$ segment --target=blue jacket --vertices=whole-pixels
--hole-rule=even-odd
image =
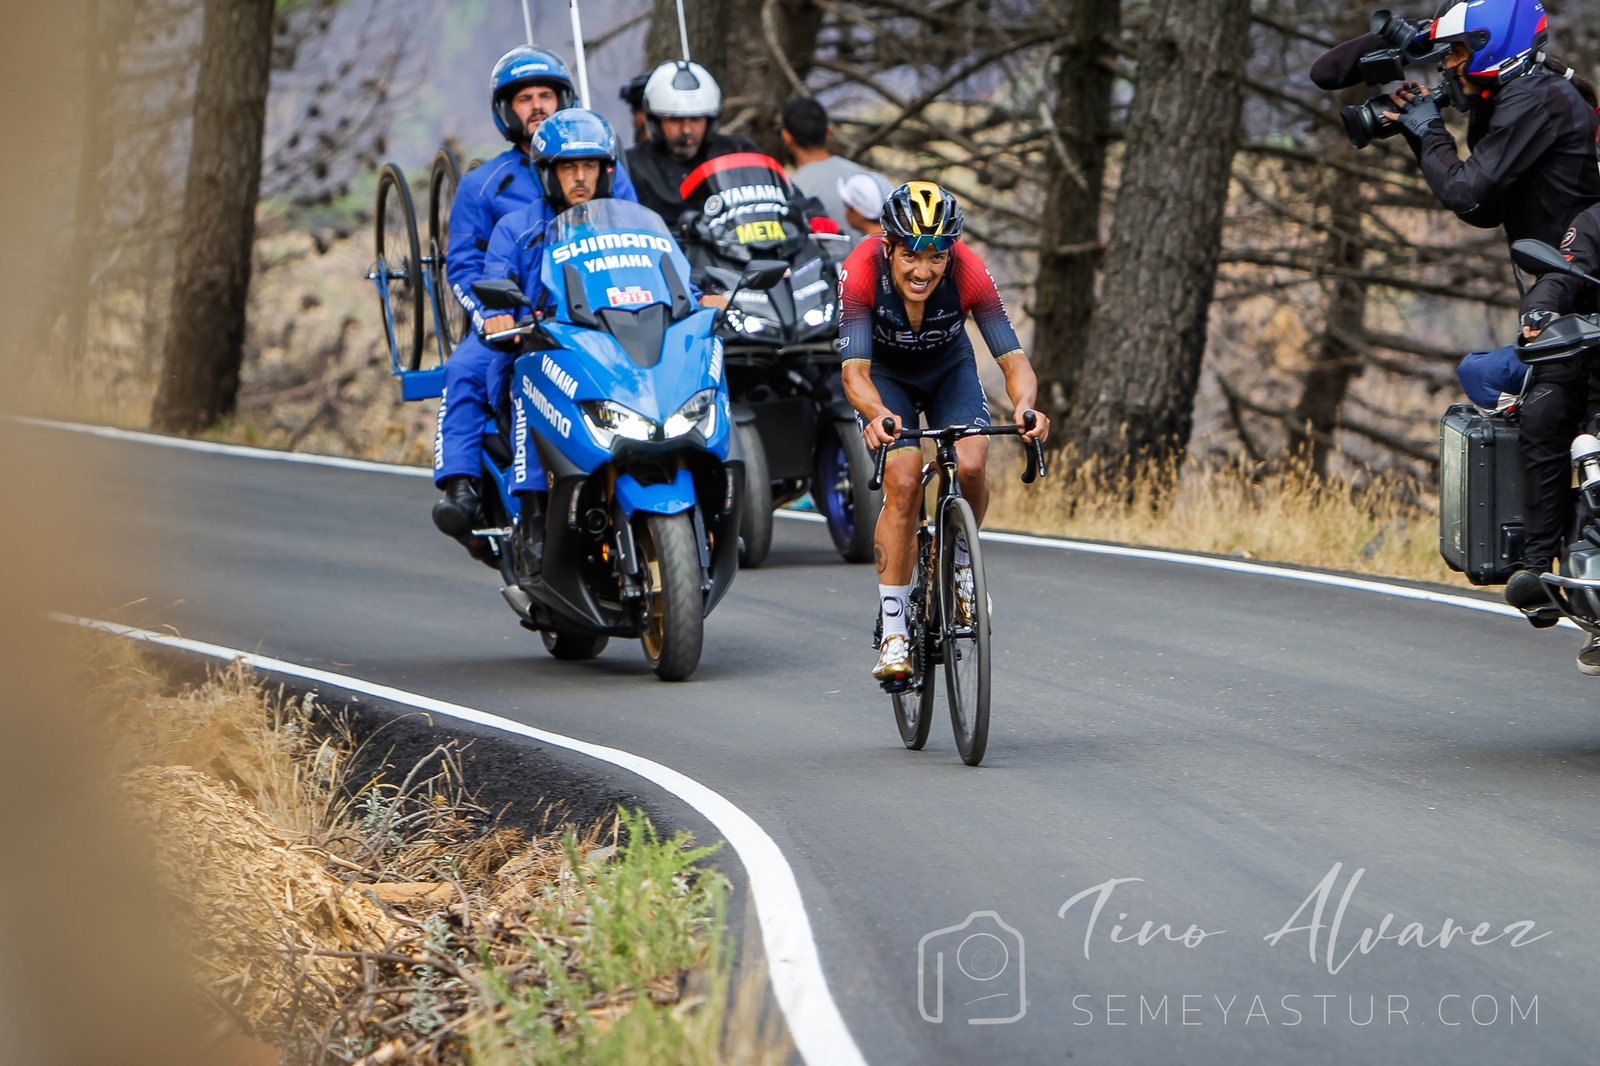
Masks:
[[[544,205],[542,190],[529,164],[529,156],[514,146],[462,176],[451,210],[446,275],[451,290],[472,318],[475,326],[482,326],[482,308],[471,290],[472,283],[483,278],[507,275],[486,273],[484,268],[492,234],[500,220],[517,210],[535,204]],[[637,194],[624,166],[619,161],[614,178],[614,196],[637,202]]]

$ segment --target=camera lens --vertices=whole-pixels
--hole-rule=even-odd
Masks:
[[[990,933],[978,933],[970,936],[961,942],[956,951],[957,964],[963,974],[975,981],[988,981],[1000,976],[1008,965],[1009,953],[1003,941]]]
[[[1389,137],[1400,131],[1400,125],[1385,118],[1384,113],[1397,107],[1387,95],[1380,94],[1358,105],[1350,105],[1340,108],[1339,115],[1351,144],[1358,149],[1364,148],[1374,140]]]

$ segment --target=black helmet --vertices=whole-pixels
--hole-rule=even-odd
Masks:
[[[961,210],[954,196],[936,183],[925,181],[910,181],[895,189],[884,202],[881,222],[887,240],[905,244],[911,251],[921,251],[929,248],[940,251],[948,250],[960,236],[964,222]]]

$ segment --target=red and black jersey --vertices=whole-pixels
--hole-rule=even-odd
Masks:
[[[902,297],[893,287],[882,236],[864,238],[845,260],[840,273],[841,326],[839,343],[842,360],[862,360],[910,372],[941,364],[948,358],[971,351],[965,332],[966,317],[972,314],[991,353],[998,359],[1021,348],[993,279],[980,256],[958,240],[952,247],[948,267],[926,302],[921,326],[913,331]]]

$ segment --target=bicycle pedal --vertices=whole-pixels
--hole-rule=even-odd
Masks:
[[[911,690],[914,686],[914,678],[909,676],[901,678],[892,678],[881,681],[880,686],[887,694],[900,694]]]

